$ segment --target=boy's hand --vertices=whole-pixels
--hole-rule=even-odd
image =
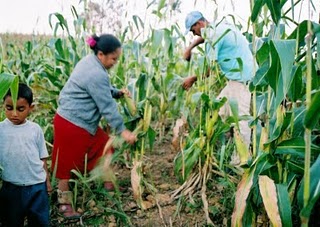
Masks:
[[[186,78],[185,78],[183,82],[182,86],[185,90],[189,90],[190,87],[196,82],[197,78],[196,76],[190,76]]]
[[[53,189],[51,185],[50,180],[48,180],[46,181],[48,196],[49,194],[50,196],[53,191]]]

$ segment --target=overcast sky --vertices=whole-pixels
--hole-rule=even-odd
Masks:
[[[53,34],[48,22],[48,18],[50,13],[58,12],[63,14],[67,18],[72,18],[71,13],[70,6],[74,5],[80,12],[82,5],[79,5],[79,0],[0,0],[0,33],[9,32],[23,33],[48,34]],[[229,13],[235,15],[239,21],[245,24],[249,16],[250,9],[249,4],[250,0],[215,0],[218,4],[219,14],[220,17]],[[213,16],[213,11],[217,8],[213,0],[182,0],[181,8],[182,12],[176,19],[177,23],[181,24],[183,29],[184,18],[187,13],[192,10],[201,10],[210,21]],[[134,14],[143,15],[146,7],[146,0],[121,0],[127,2],[124,4],[133,10],[128,13]],[[307,10],[306,1],[304,1],[306,5],[302,7],[302,13],[301,17],[306,19],[308,17]],[[318,21],[319,16],[319,12],[313,13],[311,19]],[[314,1],[314,4],[319,11],[320,6],[319,0]],[[194,2],[198,2],[196,6],[194,6]],[[94,0],[98,2],[102,0]]]

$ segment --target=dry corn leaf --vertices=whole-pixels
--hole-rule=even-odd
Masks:
[[[154,205],[152,202],[148,201],[141,201],[141,207],[144,211],[145,210],[152,208]]]
[[[279,209],[278,204],[277,193],[276,186],[273,180],[271,179],[267,176],[259,176],[259,187],[261,195],[263,200],[264,206],[267,212],[269,218],[273,226],[281,227],[282,225]]]
[[[180,150],[180,135],[183,133],[184,129],[183,125],[184,126],[186,125],[186,121],[185,118],[181,118],[177,120],[176,119],[175,127],[174,125],[173,132],[172,145],[175,150],[178,151]]]
[[[131,171],[131,184],[133,192],[134,199],[139,202],[138,203],[138,205],[140,200],[141,202],[142,190],[140,182],[141,184],[141,175],[140,171],[141,169],[142,163],[143,162],[134,160],[133,163],[133,167]]]
[[[241,227],[243,218],[247,204],[247,200],[253,184],[253,179],[254,175],[252,170],[252,172],[245,172],[239,184],[238,185],[236,194],[235,199],[235,204],[232,216],[232,219],[231,226],[236,226]]]

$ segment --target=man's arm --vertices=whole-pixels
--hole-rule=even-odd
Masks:
[[[191,53],[193,48],[197,46],[202,43],[204,43],[204,39],[201,37],[199,37],[193,41],[186,49],[184,53],[183,58],[188,61],[190,61],[192,53]]]

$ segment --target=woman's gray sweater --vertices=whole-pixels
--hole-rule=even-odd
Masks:
[[[57,111],[59,115],[72,123],[88,131],[88,132],[94,136],[102,116],[105,118],[113,130],[119,135],[125,128],[122,117],[118,111],[117,104],[114,98],[119,98],[119,90],[111,86],[107,70],[103,66],[98,58],[93,54],[92,54],[85,57],[78,62],[65,85],[60,93],[58,110]]]

